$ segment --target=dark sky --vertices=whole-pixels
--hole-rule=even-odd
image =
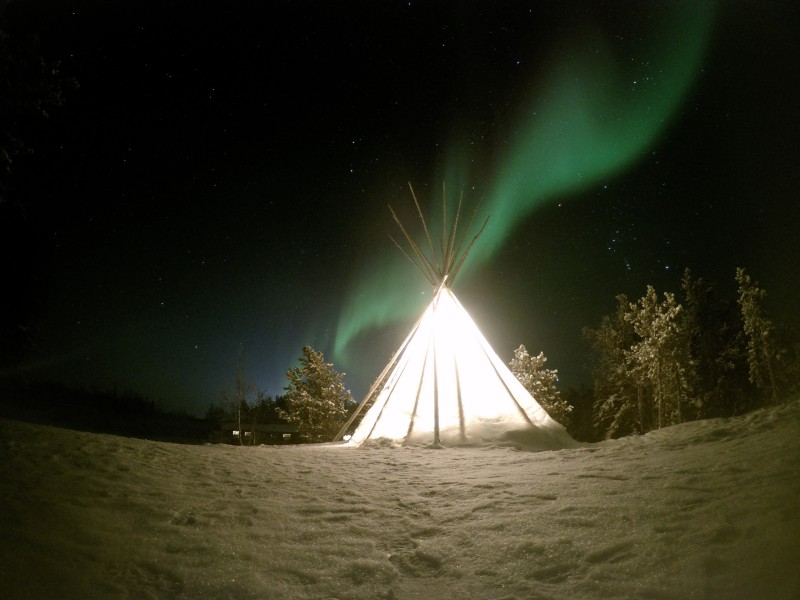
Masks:
[[[733,295],[735,267],[744,265],[769,293],[769,308],[777,321],[798,326],[800,150],[798,9],[790,2],[675,3],[607,2],[254,2],[24,1],[6,4],[0,27],[13,37],[36,33],[42,54],[80,84],[46,120],[31,126],[27,139],[35,153],[17,159],[4,182],[4,198],[21,209],[12,246],[26,269],[8,287],[31,301],[23,323],[35,333],[35,347],[4,373],[144,394],[165,406],[200,413],[232,385],[238,346],[244,349],[249,379],[269,394],[280,393],[305,344],[317,348],[347,374],[346,383],[360,399],[424,306],[431,291],[387,238],[396,231],[386,206],[390,202],[413,224],[409,180],[432,215],[446,183],[451,200],[463,191],[466,204],[490,216],[489,227],[454,290],[501,357],[508,361],[519,343],[546,354],[566,386],[589,382],[581,330],[613,310],[618,292],[638,299],[650,283],[660,291],[680,292],[680,277],[686,266]]]

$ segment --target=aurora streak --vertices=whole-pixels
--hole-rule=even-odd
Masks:
[[[481,208],[491,216],[490,223],[462,270],[461,279],[491,259],[511,232],[537,208],[619,174],[651,150],[678,115],[701,72],[715,13],[712,3],[671,3],[665,5],[662,17],[643,26],[635,43],[597,27],[584,28],[563,39],[542,71],[518,114],[512,116],[516,126],[506,133],[504,149],[488,149],[497,159]],[[419,294],[426,284],[387,241],[388,253],[376,256],[356,282],[340,318],[334,352],[337,360],[347,363],[350,343],[366,330],[416,316],[431,294]],[[447,164],[446,173],[468,173],[463,164]],[[470,158],[454,149],[450,152],[464,162]],[[454,182],[462,189],[468,189],[469,181]],[[479,201],[464,194],[468,204]]]

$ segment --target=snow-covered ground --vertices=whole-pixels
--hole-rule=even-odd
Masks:
[[[565,450],[534,453],[505,448],[420,449],[406,448],[184,446],[72,431],[0,420],[0,583],[3,598],[274,598],[345,599],[722,598],[800,599],[800,402],[732,419],[689,423],[641,436]]]

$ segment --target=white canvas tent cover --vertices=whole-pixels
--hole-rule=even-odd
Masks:
[[[562,448],[574,444],[562,426],[551,419],[495,353],[450,289],[442,285],[397,354],[394,366],[384,386],[352,435],[350,442],[354,444],[390,440],[413,444],[439,443],[447,446],[479,443],[509,439],[548,448]]]
[[[532,449],[557,449],[576,445],[563,426],[552,419],[524,387],[494,351],[449,287],[466,254],[480,234],[476,235],[466,250],[460,250],[464,240],[455,241],[460,203],[455,223],[442,244],[441,262],[435,262],[424,255],[405,230],[396,215],[392,213],[417,257],[416,261],[404,251],[407,256],[435,286],[433,299],[364,400],[336,438],[342,438],[364,407],[369,407],[350,438],[351,444],[396,442],[408,444],[463,445],[508,441],[524,445]],[[432,252],[433,248],[425,221],[414,197]]]

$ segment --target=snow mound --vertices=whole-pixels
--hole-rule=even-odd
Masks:
[[[290,447],[181,446],[0,420],[0,577],[6,598],[350,598],[520,598],[796,599],[800,594],[797,555],[800,537],[800,401],[737,418],[688,423],[639,436],[555,451],[516,452],[521,445],[430,450],[395,446],[356,448],[329,445]]]
[[[488,424],[476,423],[472,424],[469,438],[462,439],[459,431],[442,431],[441,444],[431,444],[431,435],[426,434],[408,441],[396,440],[384,437],[370,438],[360,442],[349,442],[347,446],[379,448],[394,447],[417,448],[498,448],[503,447],[534,452],[583,447],[585,444],[575,441],[566,431],[564,427],[552,420],[541,426],[533,426],[522,429],[509,429]]]

